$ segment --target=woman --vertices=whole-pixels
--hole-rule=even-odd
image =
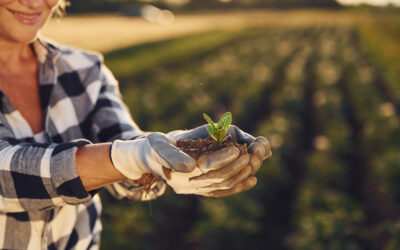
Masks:
[[[271,155],[268,141],[263,136],[256,139],[233,126],[228,133],[239,140],[250,143],[249,154],[239,156],[238,149],[231,147],[217,152],[196,161],[174,147],[175,139],[205,137],[205,127],[187,131],[176,131],[167,135],[160,133],[144,133],[134,123],[120,97],[117,82],[102,62],[101,56],[54,44],[37,36],[47,19],[64,3],[57,0],[0,0],[0,176],[0,249],[98,249],[101,226],[99,219],[101,205],[96,190],[106,186],[118,197],[126,197],[138,200],[146,200],[155,198],[163,193],[167,184],[177,192],[219,197],[241,192],[252,188],[256,182],[254,175],[264,159]],[[151,187],[147,196],[141,185],[136,182],[145,173],[152,173],[162,178]]]

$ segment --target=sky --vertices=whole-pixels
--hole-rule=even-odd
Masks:
[[[386,5],[390,3],[394,4],[398,6],[400,6],[400,0],[336,0],[339,2],[343,4],[352,4],[367,3],[373,5]]]

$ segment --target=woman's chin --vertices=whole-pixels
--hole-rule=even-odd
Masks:
[[[17,43],[29,43],[36,39],[38,35],[38,32],[23,32],[25,33],[21,33],[11,36],[10,35],[10,40]]]

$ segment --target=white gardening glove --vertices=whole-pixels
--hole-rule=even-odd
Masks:
[[[254,175],[259,169],[262,164],[263,160],[271,157],[272,153],[269,141],[264,137],[260,136],[256,138],[245,132],[239,129],[237,126],[231,125],[225,135],[229,135],[232,140],[242,144],[246,143],[248,146],[248,152],[250,155],[250,163],[252,170],[252,175]],[[191,130],[180,130],[167,133],[176,140],[181,139],[189,139],[194,140],[200,138],[208,138],[209,134],[206,128],[207,125],[204,125]]]
[[[251,167],[246,168],[249,162],[249,155],[246,154],[239,157],[240,152],[238,148],[231,146],[211,153],[200,156],[197,161],[198,167],[189,173],[184,173],[173,171],[169,171],[166,175],[167,184],[171,186],[176,193],[181,194],[194,194],[207,196],[211,196],[211,192],[230,189],[238,183],[246,179],[251,173]]]
[[[200,157],[197,161],[175,147],[176,143],[174,139],[162,133],[151,133],[146,138],[142,139],[126,141],[118,140],[113,142],[111,150],[111,158],[115,168],[128,178],[136,180],[141,178],[142,174],[147,173],[152,173],[164,179],[167,183],[176,193],[183,194],[193,194],[206,195],[210,192],[229,188],[236,183],[241,175],[232,177],[233,173],[241,172],[245,168],[248,163],[249,159],[245,158],[236,163],[240,151],[235,147],[229,147]],[[229,172],[224,174],[221,171]]]
[[[115,168],[128,178],[130,179],[137,180],[141,178],[142,174],[147,173],[152,173],[159,177],[165,179],[165,175],[163,171],[163,167],[180,172],[191,172],[196,168],[197,164],[193,158],[175,147],[176,143],[174,139],[162,133],[156,132],[158,133],[150,133],[146,138],[134,140],[117,140],[112,143],[111,152],[111,159]]]

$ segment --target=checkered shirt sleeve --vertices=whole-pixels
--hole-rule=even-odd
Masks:
[[[59,47],[58,61],[46,62],[40,65],[39,88],[41,102],[45,115],[45,130],[49,143],[35,143],[32,137],[32,132],[14,125],[23,120],[6,96],[1,92],[0,123],[0,212],[17,212],[44,210],[67,204],[87,204],[92,197],[91,193],[86,192],[76,171],[75,154],[77,147],[88,143],[109,142],[118,139],[135,139],[145,135],[134,122],[122,101],[117,82],[108,69],[104,66],[102,57],[94,53],[88,53],[66,47]],[[112,185],[110,189],[118,198],[125,197],[138,200],[149,199],[142,196],[143,187],[130,181],[126,181],[121,184]],[[165,191],[165,184],[160,180],[153,188],[153,199]]]
[[[76,204],[88,202],[91,197],[85,190],[76,171],[74,155],[78,146],[88,143],[86,140],[56,144],[36,143],[29,143],[13,138],[9,131],[4,125],[0,125],[0,212],[20,212],[32,210],[41,210],[67,204]]]

